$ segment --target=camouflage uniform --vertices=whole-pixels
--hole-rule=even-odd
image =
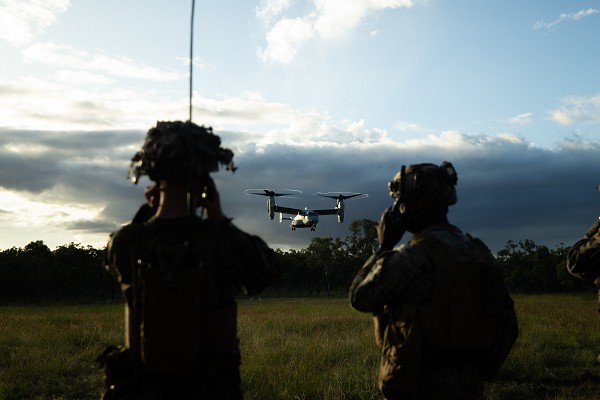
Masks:
[[[142,207],[132,222],[112,234],[106,250],[105,268],[119,283],[125,296],[125,347],[110,346],[97,358],[103,370],[106,387],[104,400],[146,399],[168,400],[200,399],[243,400],[240,378],[240,352],[237,334],[237,306],[234,298],[243,290],[250,295],[258,294],[281,274],[276,261],[276,253],[260,238],[241,231],[221,212],[219,195],[208,173],[217,171],[220,164],[234,172],[233,153],[220,147],[220,138],[212,133],[212,128],[201,127],[190,122],[160,122],[149,130],[144,144],[132,159],[130,176],[135,184],[143,174],[161,185],[161,203],[156,212],[147,206]],[[207,219],[196,215],[195,206],[206,207]],[[174,194],[169,215],[168,195]],[[182,212],[187,197],[187,212]]]
[[[369,259],[354,279],[350,288],[350,298],[352,306],[359,311],[370,312],[376,315],[380,314],[384,308],[392,304],[428,305],[432,303],[436,284],[435,267],[427,250],[411,241],[388,252],[384,252]],[[424,344],[421,351],[421,372],[418,393],[418,399],[480,399],[482,395],[483,382],[471,354],[454,350],[433,347]],[[417,235],[432,235],[468,258],[471,254],[479,254],[478,246],[470,236],[464,234],[455,226],[448,224],[439,224],[428,227]]]
[[[583,237],[571,247],[568,253],[567,267],[569,272],[578,278],[595,283],[598,288],[599,304],[600,302],[600,218],[590,228]]]
[[[244,289],[249,294],[258,294],[280,274],[274,259],[275,254],[260,238],[244,233],[228,220],[218,223],[202,221],[198,218],[195,222],[195,229],[201,232],[199,238],[210,236],[211,240],[214,244],[213,257],[217,273],[215,280],[218,308],[226,308],[235,304],[235,297]],[[146,391],[154,394],[143,398],[170,399],[177,398],[174,393],[183,391],[188,397],[190,393],[206,396],[200,398],[223,399],[242,399],[239,370],[240,358],[239,345],[229,351],[222,353],[205,353],[199,355],[198,368],[194,376],[156,376],[148,380]],[[137,260],[141,255],[135,253],[139,240],[152,241],[159,238],[179,236],[183,241],[190,223],[188,217],[180,219],[164,220],[151,218],[147,224],[156,228],[156,237],[148,239],[134,235],[136,224],[127,225],[112,235],[107,248],[107,263],[106,268],[120,284],[127,300],[126,309],[126,347],[135,346],[133,336],[135,329],[131,320],[134,298],[132,290],[132,277],[136,264],[131,260]],[[217,335],[227,336],[236,335],[234,324],[231,332],[216,332]],[[207,326],[209,330],[215,327]]]

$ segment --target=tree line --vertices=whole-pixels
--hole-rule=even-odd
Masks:
[[[103,268],[104,250],[72,243],[51,250],[41,241],[34,241],[22,248],[14,247],[0,252],[0,304],[70,302],[101,302],[121,300],[120,288]],[[275,250],[282,269],[282,275],[275,287],[270,290],[274,295],[333,295],[345,293],[356,273],[371,254],[376,238],[377,221],[364,219],[352,221],[348,226],[349,234],[344,238],[314,237],[305,249],[284,251],[280,249]],[[567,272],[565,263],[569,247],[562,244],[552,249],[529,240],[515,242],[510,239],[503,249],[497,252],[495,258],[503,265],[506,284],[510,291],[516,293],[539,293],[592,291],[592,285],[578,280]]]

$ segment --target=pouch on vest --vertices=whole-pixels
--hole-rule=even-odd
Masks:
[[[212,255],[214,251],[214,242],[210,237],[195,241],[192,253],[188,247],[185,240],[181,240],[181,235],[174,238],[162,237],[150,241],[138,264],[134,275],[135,295],[139,301],[136,312],[138,351],[146,372],[150,374],[175,374],[190,373],[196,369],[203,353],[230,352],[237,348],[236,319],[237,310],[234,304],[226,308],[218,308],[215,281],[215,265]],[[149,225],[149,232],[154,232]]]
[[[138,393],[142,391],[145,384],[142,365],[129,348],[125,348],[112,346],[108,346],[103,351],[96,359],[102,370],[102,379],[105,385],[101,400],[117,400],[130,399]]]
[[[391,312],[386,308],[383,315],[375,317],[376,342],[380,344],[381,350],[379,381],[379,387],[386,400],[411,400],[417,398],[419,384],[422,338],[420,326],[415,317],[415,309],[411,307],[402,307]]]
[[[140,336],[141,356],[147,373],[167,373],[174,374],[192,371],[196,364],[199,350],[198,335],[200,328],[198,318],[200,314],[200,299],[197,292],[201,278],[200,270],[180,270],[167,280],[161,271],[147,270],[141,271],[143,284],[142,299],[142,320],[140,328]]]
[[[435,267],[436,279],[436,287],[432,306],[418,306],[418,317],[423,333],[423,341],[428,345],[456,350],[477,351],[479,371],[484,379],[489,381],[493,379],[508,356],[515,342],[518,330],[514,305],[505,287],[500,267],[495,263],[488,248],[479,240],[468,235],[474,245],[474,252],[470,254],[460,254],[441,240],[430,235],[418,237],[418,243],[425,248]]]

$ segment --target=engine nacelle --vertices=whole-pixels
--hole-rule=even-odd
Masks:
[[[344,220],[344,211],[345,207],[343,199],[338,199],[336,207],[338,209],[337,213],[338,219],[338,223],[342,223]]]
[[[275,200],[274,196],[269,196],[269,197],[267,200],[267,207],[270,220],[273,220],[274,218],[274,214],[276,205],[275,204]]]

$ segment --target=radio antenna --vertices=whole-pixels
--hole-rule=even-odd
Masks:
[[[189,121],[192,122],[192,108],[193,86],[193,59],[194,37],[194,20],[195,0],[192,0],[191,18],[190,29],[190,35],[189,66]]]
[[[191,14],[190,33],[189,65],[189,121],[187,125],[187,134],[191,144],[192,107],[193,89],[193,70],[194,28],[195,0],[192,0]],[[193,181],[194,176],[192,163],[191,161],[193,156],[192,151],[192,146],[188,146],[188,151],[189,163],[187,181],[187,208],[190,219],[190,224],[192,224],[195,213],[195,209],[192,198],[194,192]]]

